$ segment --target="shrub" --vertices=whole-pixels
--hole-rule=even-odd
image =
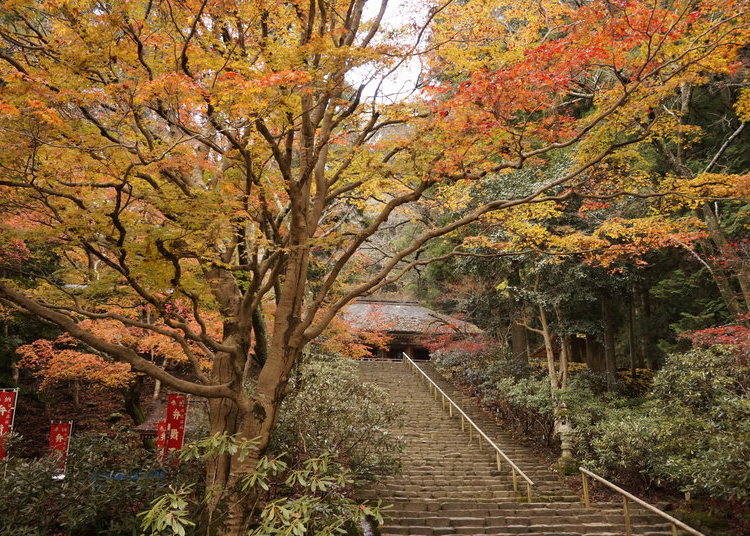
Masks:
[[[98,534],[117,535],[131,535],[136,525],[136,513],[167,488],[167,479],[159,477],[153,453],[137,447],[141,439],[135,434],[118,430],[109,435],[87,434],[73,437],[69,455],[68,466],[64,480],[54,480],[55,464],[47,457],[34,460],[10,459],[4,477],[0,477],[0,536],[16,536],[20,535],[39,536],[70,534],[85,536]],[[183,466],[168,479],[174,482],[188,477],[193,467]]]
[[[180,453],[181,460],[204,460],[222,454],[230,453],[241,460],[249,457],[255,460],[252,470],[239,477],[232,489],[222,491],[222,495],[213,497],[218,510],[212,511],[206,520],[214,528],[223,522],[226,506],[233,501],[252,501],[250,535],[255,536],[287,536],[309,534],[324,536],[359,533],[360,523],[367,518],[382,523],[380,505],[362,505],[352,497],[353,474],[336,460],[334,453],[326,452],[319,456],[305,459],[296,466],[291,466],[279,457],[257,455],[257,442],[238,439],[225,435],[213,435],[185,446]],[[144,534],[151,536],[182,536],[195,533],[196,518],[206,505],[204,496],[195,492],[190,484],[171,488],[168,492],[153,500],[149,509],[139,514]]]
[[[636,408],[625,408],[613,412],[597,425],[596,436],[592,442],[593,452],[592,463],[607,472],[624,476],[635,472],[649,484],[672,487],[684,492],[726,499],[746,500],[750,495],[750,368],[741,364],[735,353],[719,347],[712,347],[669,356],[663,369],[655,375],[653,388],[644,404]]]
[[[357,523],[366,516],[380,518],[378,508],[362,505],[353,498],[356,483],[397,471],[402,440],[388,431],[398,416],[396,408],[387,401],[386,393],[376,386],[362,383],[358,378],[355,362],[350,360],[310,359],[300,367],[291,384],[292,391],[282,406],[278,425],[267,456],[239,485],[246,486],[262,480],[256,515],[256,534],[327,534],[356,528]],[[203,474],[197,462],[225,449],[248,448],[227,437],[210,436],[186,446],[181,455],[183,462],[176,468],[170,466],[168,478],[159,478],[153,453],[140,448],[140,438],[132,432],[115,431],[110,434],[84,434],[73,438],[66,477],[61,481],[52,480],[56,470],[49,459],[27,460],[10,459],[5,478],[0,475],[0,536],[105,535],[114,536],[139,534],[137,512],[147,509],[139,524],[148,534],[191,534],[204,508]]]
[[[357,481],[371,480],[398,470],[400,453],[403,447],[403,441],[389,431],[400,416],[396,406],[388,401],[386,392],[376,385],[364,383],[358,378],[355,361],[347,359],[334,359],[312,358],[302,365],[292,383],[293,390],[282,405],[278,423],[269,449],[271,453],[282,456],[290,465],[295,466],[306,460],[330,453]]]
[[[283,486],[279,489],[277,498],[266,502],[259,516],[259,522],[251,533],[254,536],[279,536],[313,534],[317,536],[332,536],[336,534],[360,534],[360,523],[368,518],[380,523],[384,522],[379,505],[364,505],[354,500],[347,491],[353,480],[351,473],[344,467],[334,461],[331,454],[324,455],[306,460],[301,466],[286,473]]]

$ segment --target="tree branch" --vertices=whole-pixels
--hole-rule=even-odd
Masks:
[[[236,399],[236,395],[228,384],[204,385],[189,381],[180,379],[170,374],[163,369],[143,358],[130,348],[103,340],[92,333],[82,328],[69,316],[45,306],[21,291],[11,288],[4,283],[0,282],[0,297],[20,307],[25,310],[58,326],[66,331],[72,336],[93,348],[104,353],[117,360],[127,362],[136,370],[146,374],[181,392],[209,398],[227,398]]]

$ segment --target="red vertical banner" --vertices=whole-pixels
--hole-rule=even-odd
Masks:
[[[0,460],[4,459],[7,455],[7,441],[13,430],[14,420],[18,395],[18,388],[13,389],[0,389]]]
[[[163,458],[166,446],[167,425],[166,421],[161,421],[156,423],[156,450],[158,459],[160,460]]]
[[[166,457],[183,447],[184,441],[188,402],[186,394],[171,393],[167,395],[167,401],[165,421],[165,443],[164,450]]]
[[[72,421],[52,421],[50,428],[49,439],[49,443],[50,453],[57,458],[57,465],[59,477],[64,477],[66,468],[72,430],[73,425]]]

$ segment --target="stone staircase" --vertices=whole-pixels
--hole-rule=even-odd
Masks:
[[[609,536],[626,534],[621,504],[607,503],[584,507],[573,492],[527,448],[517,443],[467,397],[458,392],[427,363],[420,363],[421,367],[534,482],[532,501],[527,502],[524,486],[514,491],[507,465],[497,470],[494,452],[486,445],[480,448],[475,441],[469,445],[469,434],[462,431],[459,419],[450,417],[432,397],[427,387],[402,362],[384,361],[365,361],[360,364],[363,380],[376,384],[385,389],[392,401],[402,409],[403,423],[396,432],[406,440],[406,447],[402,457],[403,469],[399,475],[388,478],[362,491],[362,499],[382,499],[384,504],[392,505],[380,530],[382,536],[397,535],[490,534],[494,535]],[[633,513],[632,535],[659,536],[671,534],[670,527],[654,514],[630,506]]]

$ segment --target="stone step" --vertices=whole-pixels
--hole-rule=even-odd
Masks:
[[[453,526],[449,525],[438,525],[432,526],[400,524],[396,525],[386,524],[381,527],[382,533],[409,534],[497,534],[539,533],[548,534],[567,533],[580,534],[614,534],[622,536],[625,526],[605,523],[579,523],[572,520],[568,523],[550,524],[484,524]],[[671,534],[668,529],[659,529],[644,525],[633,524],[632,529],[633,533],[641,535],[650,534]]]
[[[606,511],[602,510],[593,510],[589,508],[583,508],[575,510],[513,507],[508,509],[508,503],[504,503],[497,508],[492,509],[479,507],[475,509],[449,507],[432,510],[426,510],[402,508],[395,508],[387,510],[389,516],[410,519],[425,519],[433,517],[449,518],[467,516],[485,518],[500,517],[508,519],[514,518],[539,519],[550,519],[560,517],[568,518],[572,516],[584,520],[593,521],[603,518],[613,521],[622,520],[623,515],[621,510]],[[649,513],[631,513],[631,519],[646,521],[652,518]]]
[[[451,417],[431,395],[423,383],[399,362],[367,362],[361,363],[362,378],[382,387],[403,415],[403,422],[391,431],[405,440],[405,448],[401,458],[402,471],[360,491],[361,498],[378,499],[391,506],[384,511],[386,522],[381,528],[381,535],[491,534],[501,536],[620,536],[624,533],[622,510],[618,504],[607,504],[584,507],[577,496],[525,445],[520,445],[470,398],[457,392],[426,363],[421,364],[428,373],[535,483],[533,502],[526,502],[524,482],[519,481],[519,493],[514,491],[508,467],[502,463],[498,471],[495,450],[470,440],[467,426],[462,429],[460,420]],[[633,534],[639,536],[666,536],[670,528],[649,512],[633,509]]]

